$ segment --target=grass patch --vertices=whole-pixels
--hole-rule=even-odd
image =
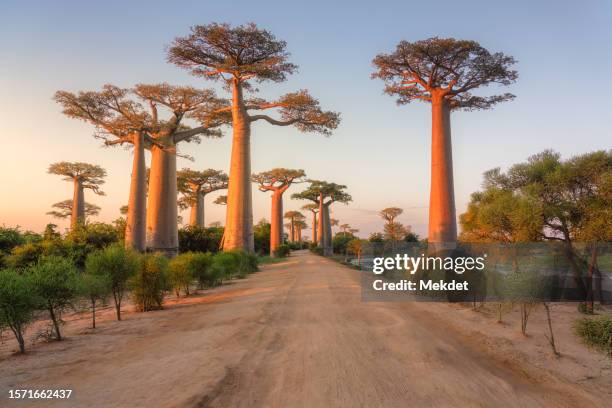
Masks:
[[[583,341],[586,345],[599,349],[612,358],[612,317],[608,316],[600,316],[602,317],[590,318],[583,318],[579,319],[574,322],[574,331]]]

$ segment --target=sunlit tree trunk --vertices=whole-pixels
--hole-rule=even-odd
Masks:
[[[290,234],[289,232],[290,240],[291,242],[295,242],[295,225],[293,220],[290,220],[289,226],[290,228]]]
[[[191,207],[190,212],[190,220],[189,224],[192,226],[203,227],[205,226],[204,221],[204,195],[200,192],[196,192],[195,196],[195,200]]]
[[[325,243],[324,242],[324,214],[323,207],[324,209],[323,198],[321,194],[319,196],[319,225],[317,226],[318,236],[318,247],[323,248]]]
[[[323,206],[324,216],[319,218],[323,220],[324,227],[324,231],[323,235],[324,239],[324,243],[323,252],[325,256],[331,256],[333,253],[332,236],[332,232],[330,218],[329,208],[329,204]]]
[[[149,180],[149,186],[147,220],[147,246],[150,250],[163,252],[170,257],[175,256],[178,252],[177,191],[176,166],[176,154],[175,147],[167,147],[162,149],[154,145],[152,149],[152,156]]]
[[[233,136],[228,189],[226,223],[223,250],[242,249],[250,252],[254,252],[252,203],[250,149],[250,120],[244,105],[242,90],[242,86],[238,80],[234,80],[232,87],[233,92],[232,99],[232,116]]]
[[[433,243],[455,243],[457,239],[456,212],[455,208],[453,174],[450,120],[450,107],[448,103],[442,96],[432,94],[432,145],[431,168],[431,181],[429,215],[429,225],[428,242]]]
[[[71,215],[71,229],[74,230],[79,223],[83,223],[85,218],[85,212],[84,191],[83,187],[82,182],[78,177],[74,179],[73,205]]]
[[[146,189],[146,170],[145,155],[143,135],[135,135],[133,143],[134,147],[134,154],[129,197],[125,236],[125,244],[126,248],[132,248],[138,251],[143,252],[146,248],[146,198],[147,194]]]
[[[283,224],[283,212],[282,191],[274,191],[272,195],[271,216],[271,225],[270,248],[270,255],[274,257],[275,250],[282,244]]]
[[[318,234],[317,217],[317,213],[313,211],[312,225],[313,239],[313,243],[316,244],[318,243]]]

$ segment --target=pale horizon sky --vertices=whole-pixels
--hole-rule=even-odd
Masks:
[[[49,221],[66,228],[67,222],[45,215],[53,203],[72,197],[72,185],[46,172],[48,165],[58,161],[82,161],[102,165],[108,172],[103,198],[86,191],[86,200],[103,208],[100,216],[92,220],[109,222],[119,217],[119,207],[127,202],[132,152],[118,148],[104,148],[93,136],[93,126],[63,116],[52,98],[55,91],[98,90],[105,82],[127,87],[139,83],[165,82],[215,88],[226,96],[220,85],[194,77],[165,61],[165,48],[175,37],[187,34],[191,25],[224,22],[235,24],[254,22],[286,42],[299,71],[282,84],[263,83],[260,96],[272,98],[304,87],[319,99],[323,108],[342,112],[342,123],[330,138],[257,122],[252,131],[252,166],[255,173],[276,167],[303,168],[309,177],[346,184],[354,201],[348,206],[334,204],[333,217],[360,230],[360,237],[382,229],[383,222],[376,213],[382,208],[396,206],[405,209],[400,221],[426,237],[429,188],[430,111],[427,105],[417,103],[398,107],[392,97],[384,95],[382,81],[369,79],[373,69],[371,60],[379,53],[392,51],[400,40],[414,41],[435,36],[477,40],[491,51],[502,51],[518,59],[519,82],[505,89],[518,97],[489,111],[453,113],[452,128],[457,214],[464,212],[471,193],[479,189],[483,172],[494,167],[505,168],[549,147],[566,157],[595,150],[611,148],[611,83],[612,3],[601,1],[520,1],[500,4],[485,1],[417,3],[403,1],[351,2],[316,1],[298,4],[289,2],[123,1],[88,2],[72,1],[3,1],[0,5],[0,136],[4,153],[0,165],[0,224],[41,231]],[[228,169],[232,134],[230,129],[222,139],[181,146],[181,150],[195,158],[194,162],[179,158],[178,167]],[[269,196],[253,187],[254,219],[269,218]],[[206,223],[225,220],[225,207],[211,204],[220,191],[206,199]],[[297,184],[285,194],[285,210],[298,209],[305,203],[288,199],[304,187]]]

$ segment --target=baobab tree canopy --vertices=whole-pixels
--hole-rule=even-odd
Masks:
[[[373,61],[377,71],[371,76],[382,79],[386,82],[385,93],[397,96],[397,104],[406,104],[416,100],[431,102],[432,98],[439,96],[447,100],[451,108],[468,110],[487,109],[498,103],[515,98],[509,93],[487,96],[478,96],[471,94],[474,89],[492,84],[509,85],[518,78],[518,73],[510,68],[516,63],[515,59],[500,52],[491,53],[475,41],[457,40],[453,38],[433,38],[414,42],[402,41],[397,45],[395,52],[376,56]]]
[[[57,218],[65,219],[71,217],[72,213],[73,205],[73,199],[68,199],[63,201],[55,203],[52,206],[55,210],[46,213]],[[84,208],[84,216],[97,216],[101,209],[99,206],[89,203],[85,203]]]
[[[179,202],[180,204],[191,205],[195,199],[197,194],[207,194],[219,190],[226,189],[228,182],[228,175],[221,170],[209,169],[199,171],[187,168],[177,171],[177,183],[178,191],[184,196]]]
[[[344,191],[348,186],[316,180],[309,180],[310,184],[308,188],[301,192],[293,194],[291,197],[294,199],[302,199],[312,201],[318,204],[321,195],[324,201],[324,204],[329,204],[333,202],[349,203],[353,199],[350,195]],[[324,199],[328,199],[327,203]]]
[[[393,223],[396,217],[397,217],[403,213],[403,209],[396,207],[390,207],[384,209],[379,212],[379,215],[386,221],[390,223]]]
[[[64,181],[73,181],[77,180],[80,182],[83,189],[89,189],[99,195],[104,195],[104,192],[100,190],[100,185],[104,184],[104,177],[106,177],[106,172],[101,166],[78,162],[59,162],[50,165],[47,173],[65,176]]]
[[[294,183],[302,182],[305,175],[304,170],[298,170],[282,168],[276,168],[269,171],[259,173],[252,176],[253,181],[259,184],[258,188],[262,191],[272,191],[278,188],[283,188],[284,186],[288,186]]]

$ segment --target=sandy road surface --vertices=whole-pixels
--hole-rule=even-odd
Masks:
[[[415,407],[595,406],[586,393],[574,385],[527,376],[516,366],[510,368],[481,351],[476,340],[464,337],[431,318],[423,304],[401,303],[365,303],[361,301],[358,272],[308,253],[297,253],[287,262],[270,266],[245,280],[206,293],[201,303],[144,314],[131,314],[124,322],[108,324],[95,334],[72,337],[65,341],[42,346],[24,357],[11,357],[0,361],[0,406],[79,407]],[[70,401],[10,401],[6,399],[8,388],[70,388],[75,391]]]

